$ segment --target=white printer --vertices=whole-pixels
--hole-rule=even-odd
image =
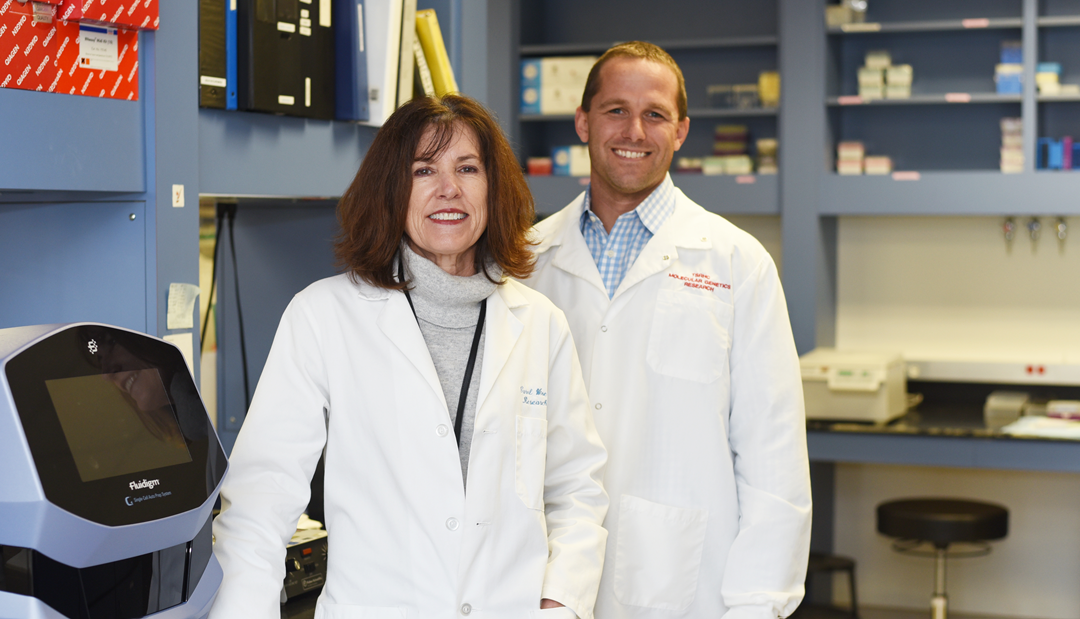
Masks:
[[[800,361],[807,419],[868,422],[883,424],[903,415],[907,409],[905,363],[899,353],[892,353],[838,350],[831,348],[817,348],[801,357]]]

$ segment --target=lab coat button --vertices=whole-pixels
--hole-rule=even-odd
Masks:
[[[448,435],[449,430],[447,426],[443,424],[441,424],[436,427],[436,434],[440,437],[444,437]]]
[[[472,609],[471,605],[467,603],[466,603],[461,606],[461,607],[460,611],[462,615],[468,615],[471,613]]]
[[[608,329],[605,324],[605,326],[601,326],[600,330],[603,332],[607,332]]]
[[[600,403],[596,403],[595,405],[595,409],[598,410],[602,409],[602,404]]]
[[[456,531],[459,527],[459,522],[456,518],[450,517],[446,522],[446,527],[451,531]]]

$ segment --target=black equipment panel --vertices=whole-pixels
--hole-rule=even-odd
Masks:
[[[148,336],[102,325],[82,325],[63,330],[29,347],[6,362],[6,376],[46,498],[56,506],[91,521],[108,526],[130,525],[171,516],[199,508],[211,496],[226,471],[227,461],[181,353],[175,347]]]

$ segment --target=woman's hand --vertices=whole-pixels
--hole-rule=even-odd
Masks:
[[[564,605],[556,601],[549,599],[545,598],[541,600],[540,609],[547,609],[563,607]]]

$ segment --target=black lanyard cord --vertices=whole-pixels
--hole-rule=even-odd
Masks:
[[[454,423],[455,437],[460,450],[461,441],[461,431],[467,398],[474,370],[486,316],[486,299],[481,301],[478,322],[475,330],[462,384],[457,409],[457,413]],[[419,320],[412,300],[408,290],[404,289],[403,291],[419,327]],[[404,274],[403,259],[399,252],[398,271],[398,281],[403,281]]]

